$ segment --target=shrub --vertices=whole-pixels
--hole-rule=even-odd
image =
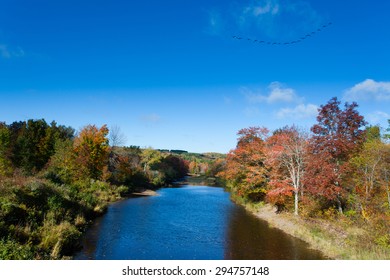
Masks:
[[[50,257],[56,259],[64,255],[71,254],[72,251],[80,245],[78,241],[81,236],[81,232],[73,225],[67,221],[62,222],[58,225],[54,225],[49,221],[46,222],[41,230],[41,243],[39,246],[46,251],[50,251]]]
[[[25,245],[20,244],[14,240],[8,239],[7,240],[3,239],[4,240],[0,240],[0,260],[30,260],[35,258],[34,247],[29,244],[23,244]]]

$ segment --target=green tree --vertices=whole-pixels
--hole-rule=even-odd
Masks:
[[[43,169],[48,162],[50,158],[55,152],[55,143],[60,139],[64,140],[73,138],[74,131],[71,127],[59,126],[53,121],[49,126],[44,119],[36,120],[31,119],[26,122],[15,122],[8,126],[9,130],[11,133],[11,159],[14,166],[20,168],[25,172],[29,174],[33,174]]]
[[[12,164],[10,158],[11,134],[8,128],[5,124],[6,123],[0,123],[0,176],[9,176],[12,172]]]
[[[390,140],[390,118],[388,121],[388,128],[386,129],[386,133],[384,135],[384,139],[386,140]]]

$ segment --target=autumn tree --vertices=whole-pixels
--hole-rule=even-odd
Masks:
[[[116,147],[123,146],[126,142],[126,137],[122,132],[119,126],[118,126],[115,125],[110,127],[109,138],[109,142],[111,146],[111,147],[115,148]]]
[[[142,152],[139,146],[132,146],[126,147],[116,148],[115,150],[111,150],[110,155],[109,166],[109,170],[111,174],[110,181],[113,184],[118,185],[122,185],[127,186],[130,190],[134,190],[137,188],[146,188],[148,184],[148,179],[144,171],[141,163],[142,159]]]
[[[0,176],[7,176],[11,174],[12,172],[12,164],[10,158],[11,135],[11,134],[8,128],[5,123],[0,123]]]
[[[381,170],[381,179],[382,177],[384,187],[386,191],[387,199],[387,203],[389,210],[390,208],[390,144],[386,144],[385,149],[383,164],[383,166]]]
[[[380,196],[382,184],[386,187],[386,172],[387,168],[386,160],[388,152],[388,146],[379,139],[373,139],[364,143],[362,150],[353,158],[351,160],[352,167],[354,168],[354,179],[356,186],[356,193],[359,199],[359,207],[365,217],[365,208],[375,206],[376,196]],[[380,204],[382,204],[384,200],[380,199],[381,200]]]
[[[177,156],[173,155],[169,155],[165,157],[154,167],[162,174],[163,174],[164,182],[165,183],[171,183],[186,176],[189,171],[188,164],[188,162]]]
[[[266,128],[256,127],[252,127],[243,129],[238,132],[238,143],[236,149],[230,151],[227,157],[226,162],[225,170],[219,174],[221,176],[226,180],[228,184],[237,195],[243,197],[247,197],[251,199],[257,200],[261,199],[265,196],[268,179],[268,171],[265,162],[266,157],[265,152],[265,140],[268,135],[268,131]]]
[[[155,169],[156,165],[160,163],[163,158],[163,157],[162,153],[158,151],[151,148],[147,148],[142,151],[141,158],[142,158],[141,162],[143,166],[144,171],[147,172],[151,170]]]
[[[266,163],[270,171],[270,176],[269,189],[267,196],[272,201],[278,203],[278,200],[293,195],[294,197],[294,211],[295,215],[299,215],[299,195],[303,188],[303,179],[306,167],[306,158],[308,139],[307,134],[299,130],[296,126],[286,127],[277,131],[267,140],[266,153],[267,156]]]
[[[73,147],[76,159],[75,157],[76,164],[78,168],[78,177],[83,178],[104,179],[105,172],[108,164],[109,146],[109,141],[107,137],[109,131],[106,125],[104,125],[100,128],[98,128],[94,125],[89,125],[84,127],[74,141],[74,147]]]
[[[384,135],[384,139],[388,141],[390,140],[390,118],[388,121],[388,128],[386,129],[386,133]]]
[[[224,171],[226,164],[226,160],[221,158],[214,160],[210,165],[208,170],[207,175],[211,177],[217,177],[218,175],[219,174]]]
[[[360,152],[354,156],[351,160],[352,167],[354,168],[356,173],[355,176],[357,185],[363,187],[363,190],[358,190],[358,193],[362,193],[366,202],[372,194],[376,183],[380,167],[385,155],[385,144],[381,140],[379,131],[379,127],[369,127],[366,129],[367,139],[365,143],[364,143]]]
[[[317,122],[311,129],[313,136],[311,140],[309,149],[310,153],[308,168],[305,176],[307,185],[312,194],[326,199],[331,202],[335,202],[340,213],[343,213],[343,201],[348,193],[348,185],[343,181],[346,177],[350,168],[349,162],[353,155],[360,150],[365,139],[365,131],[361,129],[366,123],[363,117],[355,109],[359,106],[355,103],[350,104],[346,103],[343,110],[340,107],[340,101],[333,97],[327,104],[320,107]]]

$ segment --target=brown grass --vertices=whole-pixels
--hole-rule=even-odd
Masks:
[[[288,213],[277,214],[276,209],[269,205],[246,205],[247,209],[259,218],[268,222],[270,226],[283,230],[283,231],[308,243],[312,248],[320,251],[330,259],[353,260],[390,260],[390,249],[379,246],[373,241],[369,231],[365,228],[352,225],[347,219],[341,218],[333,220],[329,220],[309,218],[304,218]]]

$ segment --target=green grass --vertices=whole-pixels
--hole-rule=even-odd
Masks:
[[[114,186],[107,183],[94,180],[79,181],[71,185],[59,185],[44,179],[19,177],[17,178],[4,179],[0,181],[0,259],[58,259],[70,257],[78,246],[81,235],[93,218],[104,213],[109,203],[120,199],[123,188]]]

